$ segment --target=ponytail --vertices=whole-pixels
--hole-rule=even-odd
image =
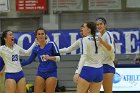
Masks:
[[[87,22],[87,27],[91,29],[91,33],[93,37],[95,45],[95,53],[98,53],[98,48],[96,40],[95,36],[96,38],[96,24],[93,22]]]

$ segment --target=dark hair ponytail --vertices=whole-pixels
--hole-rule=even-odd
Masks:
[[[95,49],[96,47],[95,53],[98,53],[98,49],[96,40],[95,36],[96,38],[96,31],[93,35],[94,40],[95,44]]]
[[[95,53],[98,53],[98,48],[96,40],[95,36],[96,38],[96,24],[93,22],[87,22],[87,27],[91,29],[91,33],[93,37],[95,44]]]
[[[5,30],[2,34],[1,41],[1,45],[5,45],[5,39],[3,39],[7,36],[7,32],[12,31],[10,30]]]

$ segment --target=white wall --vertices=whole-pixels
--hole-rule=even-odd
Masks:
[[[100,11],[101,12],[93,11],[88,13],[72,12],[67,13],[59,12],[59,14],[53,12],[50,6],[49,9],[49,14],[45,14],[45,12],[41,11],[16,11],[15,6],[15,0],[9,0],[10,2],[10,12],[6,13],[0,13],[0,31],[2,31],[6,29],[10,29],[16,31],[28,31],[35,30],[37,27],[42,26],[48,30],[66,29],[79,29],[80,25],[84,22],[89,21],[96,21],[94,20],[98,17],[105,17],[107,20],[109,29],[110,28],[139,28],[140,26],[140,20],[139,22],[140,16],[140,12],[118,12]]]
[[[94,20],[98,17],[102,17],[106,18],[108,25],[109,28],[139,28],[140,26],[140,20],[139,22],[140,16],[139,17],[140,13],[140,12],[104,12],[102,13],[90,13],[86,14],[82,13],[66,13],[62,14],[61,26],[63,26],[60,28],[65,29],[79,29],[80,25],[84,22],[89,21],[96,21]]]

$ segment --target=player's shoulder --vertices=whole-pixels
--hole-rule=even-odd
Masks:
[[[32,52],[38,52],[40,50],[40,46],[38,44],[36,45],[35,46],[32,50]]]
[[[83,38],[85,40],[89,40],[90,38],[94,38],[92,37],[94,36],[90,35]]]
[[[100,36],[102,34],[100,32],[96,32],[96,37]]]
[[[76,40],[76,42],[80,42],[84,39],[82,38],[80,38]]]
[[[48,41],[48,44],[54,44],[56,42],[52,41]]]
[[[7,48],[5,47],[7,46],[4,45],[0,46],[0,48]]]
[[[102,37],[112,37],[113,36],[112,32],[108,31],[106,31],[103,35]]]
[[[84,36],[82,40],[87,40],[88,39],[87,35],[85,38]]]
[[[78,38],[80,39],[76,39],[78,40],[82,40],[84,38]]]
[[[19,45],[15,44],[14,43],[13,48],[21,47]]]
[[[92,39],[94,38],[91,36],[87,36],[83,38],[82,41],[84,42],[88,42]]]
[[[108,35],[112,35],[112,32],[108,31],[106,31],[105,34]]]
[[[57,44],[53,41],[48,41],[48,43],[47,44],[51,46],[55,46],[56,48]]]
[[[16,44],[14,44],[13,47],[13,49],[18,50],[22,49],[22,47],[20,45]]]
[[[1,51],[7,48],[5,45],[1,45],[3,46],[0,46],[0,51]]]
[[[47,45],[48,44],[51,45],[56,46],[56,43],[53,41],[48,41]]]
[[[36,47],[33,48],[33,50],[37,50],[40,46],[38,44],[34,46]]]

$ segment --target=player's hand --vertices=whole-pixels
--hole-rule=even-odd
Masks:
[[[36,37],[35,39],[35,43],[39,45],[39,43]]]
[[[78,82],[79,74],[76,73],[73,77],[74,84],[75,82],[77,85]]]
[[[60,55],[66,55],[66,53],[60,53]]]
[[[99,45],[104,45],[104,42],[101,36],[98,36]]]
[[[2,77],[4,73],[5,72],[0,72],[0,77]]]
[[[49,60],[50,58],[50,56],[48,55],[44,55],[45,60]]]

